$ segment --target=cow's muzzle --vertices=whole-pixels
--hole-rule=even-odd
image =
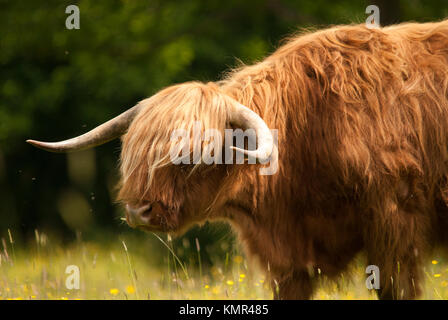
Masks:
[[[150,224],[151,214],[152,208],[151,204],[147,204],[143,206],[136,208],[131,207],[129,204],[126,204],[126,220],[130,227],[134,228],[140,226],[146,226]]]

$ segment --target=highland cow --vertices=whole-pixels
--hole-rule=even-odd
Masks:
[[[317,282],[312,272],[317,271],[335,280],[359,252],[365,252],[367,265],[377,265],[381,273],[378,297],[386,299],[415,298],[421,293],[422,263],[433,247],[448,247],[448,20],[437,23],[408,23],[377,29],[369,29],[363,25],[338,26],[315,32],[307,32],[290,38],[274,53],[259,63],[230,71],[222,81],[214,83],[191,82],[168,87],[119,116],[79,137],[56,143],[29,141],[33,145],[50,151],[65,152],[99,145],[122,135],[121,182],[118,198],[126,207],[127,220],[130,226],[146,230],[180,233],[193,224],[208,220],[224,219],[234,227],[248,255],[266,271],[274,288],[274,297],[281,299],[309,299]],[[191,130],[195,121],[199,121],[203,130],[254,129],[257,136],[257,149],[234,148],[241,153],[259,160],[254,164],[172,164],[168,155],[174,141],[170,139],[173,129]],[[259,169],[278,151],[278,173],[271,175],[261,175]],[[269,130],[278,129],[278,149]],[[207,147],[206,141],[202,141],[201,148]]]

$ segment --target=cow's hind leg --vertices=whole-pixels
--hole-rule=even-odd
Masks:
[[[395,250],[388,255],[380,255],[375,252],[369,254],[369,264],[375,265],[379,267],[380,275],[380,287],[377,292],[379,299],[385,299],[389,300],[394,299],[415,299],[420,295],[421,291],[421,275],[420,264],[417,257],[410,251],[406,253]],[[409,246],[409,250],[413,250],[413,246]]]
[[[426,212],[417,206],[412,207],[408,202],[406,206],[402,204],[393,197],[391,197],[382,202],[382,207],[379,211],[374,209],[367,222],[364,236],[368,259],[369,264],[378,266],[380,273],[380,288],[377,295],[381,299],[413,299],[419,296],[421,292],[420,284],[422,276],[421,264],[422,254],[426,251],[427,241],[426,236],[429,223]]]

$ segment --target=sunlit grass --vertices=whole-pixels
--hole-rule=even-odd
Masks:
[[[151,246],[131,238],[127,239],[120,237],[106,245],[94,242],[79,241],[67,247],[63,247],[43,234],[36,231],[36,241],[20,248],[12,237],[3,238],[0,247],[0,299],[184,299],[272,299],[272,294],[264,275],[249,266],[245,258],[234,250],[230,251],[211,265],[203,265],[201,258],[201,247],[198,240],[192,245],[195,265],[190,265],[176,254],[183,248],[176,248],[169,237],[157,235],[160,253],[154,255]],[[327,281],[323,274],[315,274],[319,284],[313,299],[376,299],[374,292],[366,289],[365,285],[366,275],[358,260],[348,273],[340,278],[338,282]],[[428,261],[425,270],[426,281],[423,299],[448,299],[448,264],[437,256]],[[66,280],[69,274],[64,273],[68,265],[77,265],[80,270],[80,288],[71,290],[66,288]]]

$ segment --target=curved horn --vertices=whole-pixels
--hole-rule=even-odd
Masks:
[[[262,163],[268,161],[273,151],[274,145],[273,137],[267,125],[261,117],[256,113],[250,109],[238,103],[234,106],[234,110],[230,114],[230,122],[243,128],[247,129],[251,128],[255,130],[257,138],[258,145],[256,150],[247,150],[233,146],[231,148],[238,151],[250,156],[254,157]]]
[[[94,147],[103,144],[116,138],[125,133],[132,121],[141,109],[141,105],[140,103],[116,117],[104,123],[84,134],[74,138],[58,142],[44,142],[32,140],[27,140],[26,142],[31,144],[36,147],[40,148],[47,151],[59,153],[77,151]]]

